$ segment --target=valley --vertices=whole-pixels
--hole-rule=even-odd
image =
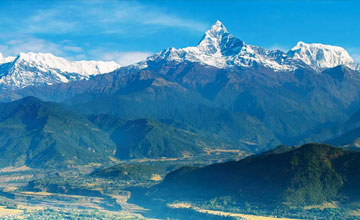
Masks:
[[[1,170],[0,195],[2,219],[47,219],[51,216],[57,216],[61,219],[67,218],[86,219],[230,219],[260,220],[265,219],[280,220],[325,218],[330,219],[359,219],[359,190],[357,185],[358,159],[359,153],[319,144],[308,144],[298,148],[282,146],[264,153],[240,158],[237,151],[230,151],[216,150],[209,158],[208,154],[194,158],[160,159],[124,161],[112,167],[94,167],[86,166],[69,169],[59,169],[53,170],[24,167],[15,169],[9,167]],[[247,167],[252,167],[253,175]],[[342,182],[336,175],[341,175]],[[239,195],[237,189],[243,190]],[[327,168],[329,162],[332,168]],[[298,181],[303,185],[297,186]],[[329,182],[322,182],[325,178]],[[311,178],[306,180],[301,178]]]
[[[47,219],[55,217],[62,219],[66,218],[89,219],[154,219],[145,216],[149,210],[135,204],[127,202],[132,192],[127,188],[146,187],[151,187],[161,182],[167,173],[184,165],[192,164],[199,166],[228,160],[239,159],[244,156],[241,152],[234,150],[229,150],[213,149],[213,151],[193,158],[186,157],[180,158],[136,159],[122,162],[115,166],[104,169],[95,164],[91,164],[69,169],[59,169],[53,170],[37,168],[30,168],[25,166],[16,168],[11,167],[7,167],[0,170],[0,204],[2,205],[0,209],[0,219]]]

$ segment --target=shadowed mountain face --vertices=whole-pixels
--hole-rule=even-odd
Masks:
[[[201,168],[185,167],[167,174],[165,180],[159,185],[152,188],[153,196],[158,195],[164,196],[170,200],[185,200],[196,201],[209,199],[219,197],[230,196],[233,200],[241,203],[246,202],[257,204],[267,204],[279,205],[284,204],[290,206],[301,206],[319,204],[327,201],[340,200],[344,202],[349,200],[357,202],[360,198],[360,189],[358,184],[360,173],[359,165],[360,157],[360,152],[345,151],[345,150],[321,144],[307,144],[295,149],[286,149],[283,147],[277,151],[267,153],[249,157],[243,160],[211,165]]]
[[[32,167],[65,167],[95,163],[110,163],[110,157],[122,159],[140,158],[175,157],[180,157],[185,154],[189,155],[201,153],[204,146],[209,146],[213,143],[190,127],[180,128],[154,120],[145,119],[131,120],[124,120],[113,116],[103,115],[97,115],[87,116],[72,112],[59,104],[41,101],[33,97],[29,97],[13,102],[0,104],[0,152],[2,156],[0,160],[0,167],[26,165]]]
[[[355,150],[359,150],[360,144],[360,110],[353,114],[350,118],[350,119],[343,124],[332,129],[330,133],[328,128],[324,133],[329,132],[327,133],[335,134],[326,142],[333,145],[346,147]]]
[[[354,150],[360,150],[360,127],[359,127],[346,132],[336,137],[329,140],[328,143],[330,143],[337,146],[341,146],[348,147]]]

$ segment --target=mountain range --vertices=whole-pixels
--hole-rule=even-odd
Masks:
[[[30,52],[26,53],[21,53],[15,57],[3,57],[0,53],[0,89],[20,89],[29,86],[39,86],[50,85],[58,83],[67,83],[84,79],[88,79],[92,76],[99,74],[110,72],[120,67],[121,66],[114,62],[92,61],[70,61],[60,57],[57,57],[49,53],[37,53]]]
[[[104,115],[131,122],[126,129],[126,122],[120,126],[122,132],[135,132],[151,124],[159,128],[151,134],[158,143],[172,141],[173,146],[187,145],[176,153],[176,148],[163,145],[152,154],[143,149],[153,149],[128,140],[125,145],[136,146],[137,152],[121,154],[124,158],[139,157],[180,156],[184,151],[199,152],[199,144],[191,145],[195,138],[201,146],[207,145],[241,150],[254,153],[270,149],[280,144],[297,145],[306,141],[325,142],[352,130],[340,128],[356,117],[356,113],[360,108],[360,76],[359,67],[343,48],[319,44],[308,44],[300,42],[287,53],[277,50],[268,50],[260,47],[249,45],[230,34],[222,23],[217,21],[205,34],[197,46],[178,49],[172,48],[166,49],[136,64],[120,67],[114,63],[83,61],[77,62],[69,61],[47,54],[37,54],[33,53],[21,54],[15,58],[2,58],[0,66],[0,82],[1,86],[0,99],[4,101],[11,101],[31,96],[60,107],[71,114],[80,115],[88,121],[91,115],[96,116]],[[106,133],[103,137],[108,137],[110,128],[99,128],[103,122],[85,122]],[[162,129],[175,131],[157,139],[155,137]],[[120,145],[106,139],[111,153]],[[11,134],[5,134],[11,139],[17,131]],[[194,136],[188,136],[187,130],[193,132]],[[67,146],[78,146],[77,141]],[[173,138],[176,133],[180,135],[179,139]],[[187,132],[179,132],[175,129],[181,129]],[[136,122],[141,125],[129,125]]]
[[[298,69],[300,67],[309,67],[317,71],[320,71],[329,68],[335,67],[339,65],[344,65],[352,69],[359,69],[359,65],[355,63],[346,50],[340,47],[320,44],[319,43],[309,44],[299,41],[296,46],[286,53],[279,50],[268,50],[257,46],[249,45],[230,34],[221,22],[217,21],[205,34],[202,39],[196,47],[189,47],[181,49],[170,48],[162,51],[154,56],[148,58],[148,61],[162,60],[180,62],[194,62],[219,68],[230,68],[238,66],[251,67],[261,66],[272,69],[276,71],[289,71]],[[146,66],[146,64],[141,65]]]
[[[277,71],[292,71],[302,67],[309,67],[319,72],[325,69],[343,65],[355,70],[360,70],[360,65],[355,63],[352,58],[345,49],[337,46],[325,45],[318,43],[308,44],[300,41],[291,49],[286,53],[279,50],[268,50],[257,46],[249,45],[230,34],[221,22],[217,21],[205,34],[202,39],[196,47],[190,47],[179,49],[172,48],[166,49],[148,58],[147,60],[134,65],[138,68],[143,69],[147,67],[149,62],[162,61],[173,61],[178,63],[189,62],[212,66],[219,68],[250,67],[262,66]],[[63,58],[55,56],[49,53],[30,53],[21,53],[15,57],[4,57],[0,53],[0,71],[1,87],[9,89],[20,89],[29,86],[40,86],[71,82],[89,78],[89,76],[110,72],[121,67],[114,62],[92,61],[69,61]]]

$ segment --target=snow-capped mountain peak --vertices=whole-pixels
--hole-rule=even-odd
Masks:
[[[200,42],[195,46],[178,49],[172,47],[164,50],[150,57],[145,61],[129,66],[129,68],[134,68],[141,69],[166,61],[179,63],[188,62],[198,63],[219,68],[232,68],[236,67],[255,68],[267,68],[276,71],[292,71],[298,68],[311,68],[319,72],[325,69],[340,65],[344,65],[354,69],[360,70],[360,64],[355,64],[353,60],[346,50],[340,47],[320,44],[308,44],[300,41],[289,52],[285,53],[279,50],[268,50],[257,46],[249,45],[230,34],[226,28],[220,21],[217,21],[203,36]],[[18,89],[30,86],[40,86],[49,85],[57,83],[66,83],[89,78],[94,75],[110,72],[120,67],[116,62],[90,61],[72,61],[46,53],[37,53],[29,52],[27,53],[21,53],[16,57],[4,57],[0,52],[0,89]]]
[[[75,73],[86,76],[94,75],[103,73],[110,72],[120,67],[120,65],[114,62],[92,61],[70,61],[65,59],[61,57],[57,57],[50,53],[37,53],[29,52],[27,53],[20,53],[14,61],[17,65],[20,63],[39,68],[41,70],[46,71],[49,69],[55,69],[64,72],[71,73]]]
[[[206,65],[213,66],[220,68],[228,68],[236,66],[253,67],[258,65],[273,69],[277,71],[291,69],[290,65],[284,64],[287,57],[285,53],[277,51],[270,51],[260,47],[249,45],[229,33],[223,24],[218,20],[204,35],[202,39],[198,45],[194,47],[188,47],[180,49],[170,48],[162,51],[148,58],[148,61],[152,62],[158,60],[163,60],[179,62],[183,62],[187,61],[201,63]],[[138,64],[145,67],[144,62]]]
[[[302,61],[308,65],[316,69],[321,69],[334,67],[340,65],[352,66],[354,64],[354,60],[352,58],[344,48],[336,46],[327,45],[316,43],[308,44],[300,41],[286,54],[294,59]]]
[[[220,53],[223,55],[230,55],[236,53],[238,53],[244,44],[244,42],[236,38],[228,32],[225,26],[219,21],[217,21],[205,34],[202,39],[197,46],[198,50],[209,55],[213,54]]]
[[[217,20],[215,24],[205,33],[204,38],[208,37],[213,38],[216,40],[220,38],[221,38],[221,36],[225,34],[229,34],[226,28],[221,21]]]
[[[27,53],[20,53],[16,58],[8,59],[11,62],[6,62],[0,63],[0,88],[13,89],[18,89],[30,86],[38,86],[49,85],[57,83],[65,83],[89,78],[90,76],[110,72],[120,67],[120,65],[114,62],[92,61],[70,61],[60,57],[55,56],[49,53],[37,53],[29,52]]]
[[[269,68],[276,71],[291,71],[300,68],[311,68],[319,72],[327,68],[331,68],[340,65],[344,65],[352,69],[360,70],[360,65],[355,63],[346,50],[340,47],[320,44],[315,43],[311,44],[307,44],[301,41],[287,53],[279,50],[269,50],[257,46],[249,45],[229,33],[224,25],[220,21],[216,21],[216,23],[206,32],[197,46],[193,47],[188,47],[179,49],[171,48],[164,50],[148,58],[148,60],[135,65],[139,68],[144,68],[148,66],[148,62],[159,61],[163,60],[181,63],[186,61],[199,63],[220,68],[230,68],[238,66],[247,67],[262,67]]]

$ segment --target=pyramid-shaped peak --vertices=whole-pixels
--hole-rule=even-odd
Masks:
[[[218,20],[205,34],[200,42],[197,47],[199,50],[208,55],[217,54],[227,55],[231,55],[239,53],[239,52],[244,45],[244,42],[236,38],[228,32],[223,23]]]
[[[208,35],[210,35],[215,37],[225,33],[229,33],[228,32],[226,28],[221,21],[217,20],[215,24],[205,33]]]
[[[214,28],[214,27],[219,28],[226,29],[224,25],[221,21],[217,20],[213,26],[211,27]]]

